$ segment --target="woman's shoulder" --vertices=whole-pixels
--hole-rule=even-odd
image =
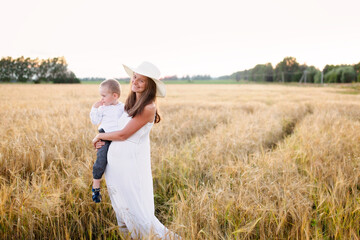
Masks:
[[[156,106],[154,102],[147,104],[144,108],[145,111],[155,111],[156,110]]]
[[[156,107],[155,103],[151,103],[145,106],[142,114],[141,115],[146,119],[147,119],[148,122],[153,122],[154,116],[156,112]]]

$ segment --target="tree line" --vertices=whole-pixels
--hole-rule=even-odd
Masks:
[[[4,57],[0,60],[0,82],[22,82],[20,83],[29,82],[39,83],[41,82],[64,83],[80,83],[80,81],[72,71],[68,70],[68,66],[64,57],[60,57],[45,59],[30,59],[22,56],[18,58]]]
[[[199,80],[207,80],[211,79],[211,76],[209,75],[191,75],[193,76],[188,75],[181,77],[176,76],[178,75],[174,75],[170,76],[166,76],[160,79],[165,81],[178,80],[186,80],[192,82],[190,81]]]
[[[106,78],[100,77],[83,77],[85,78],[80,78],[80,81],[83,82],[101,82],[105,80],[106,80]],[[114,79],[120,82],[127,83],[131,82],[130,81],[130,77],[118,77],[114,78]]]
[[[313,66],[308,66],[305,64],[299,64],[294,57],[286,57],[273,68],[272,63],[258,64],[253,68],[233,73],[234,74],[219,77],[218,79],[233,79],[237,81],[243,80],[259,82],[296,82],[319,83],[343,83],[360,82],[360,62],[352,65],[326,65],[322,71]],[[63,83],[80,83],[80,81],[72,71],[68,70],[68,66],[64,57],[58,57],[50,59],[37,59],[24,58],[23,56],[18,58],[4,57],[0,60],[0,82],[31,82],[38,83],[42,82]],[[206,80],[211,79],[211,75],[199,75],[179,77],[175,75],[165,77],[161,80],[186,80],[190,81],[197,80]],[[91,81],[95,79],[88,78],[83,80]],[[127,78],[122,79],[127,83]]]
[[[233,79],[237,81],[244,80],[260,82],[296,82],[319,83],[343,83],[360,82],[360,62],[352,65],[326,65],[322,71],[313,66],[308,66],[305,64],[299,64],[294,57],[285,57],[282,61],[277,64],[274,69],[271,63],[261,64],[256,65],[254,68],[236,72],[230,75],[219,77],[221,79]]]

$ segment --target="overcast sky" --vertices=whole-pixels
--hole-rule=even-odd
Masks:
[[[167,0],[101,0],[0,0],[0,24],[1,28],[0,47],[0,57],[10,56],[14,57],[49,58],[64,56],[71,70],[79,77],[123,77],[127,75],[120,64],[124,63],[135,67],[144,60],[152,62],[160,68],[162,76],[208,74],[215,77],[254,67],[255,65],[270,62],[274,65],[287,56],[295,56],[300,64],[316,65],[320,70],[327,64],[351,64],[360,62],[360,0],[334,0],[250,0],[246,1],[236,0],[181,0],[177,1]]]

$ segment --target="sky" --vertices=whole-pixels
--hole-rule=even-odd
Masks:
[[[238,0],[109,0],[0,0],[0,57],[17,57],[21,56],[44,59],[64,56],[68,64],[68,68],[79,77],[126,77],[122,64],[136,67],[143,61],[149,61],[158,66],[163,76],[208,75],[216,77],[251,68],[258,64],[270,63],[274,66],[288,56],[294,56],[300,64],[313,65],[321,70],[327,64],[352,64],[360,62],[360,0],[250,0],[246,1]]]

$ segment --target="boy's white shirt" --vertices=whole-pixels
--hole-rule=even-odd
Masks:
[[[95,125],[101,124],[97,128],[99,129],[103,128],[105,132],[110,132],[119,130],[118,125],[118,121],[120,117],[124,112],[124,104],[120,102],[119,103],[115,105],[101,106],[97,108],[93,107],[92,108],[90,112],[90,116],[91,122]]]

